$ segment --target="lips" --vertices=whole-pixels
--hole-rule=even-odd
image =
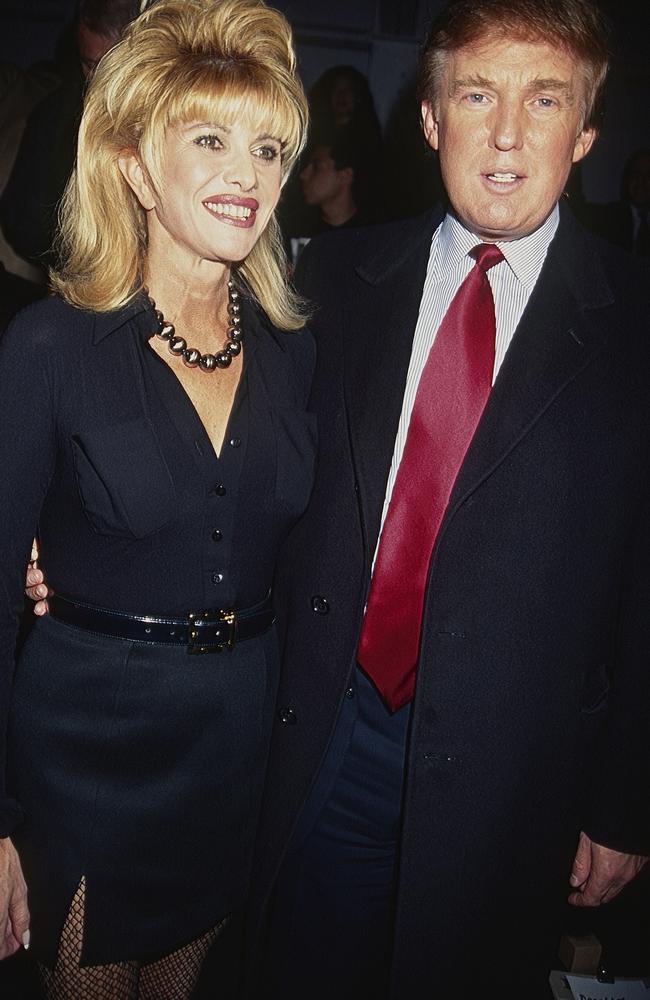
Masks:
[[[511,185],[523,179],[523,175],[519,174],[515,171],[501,170],[496,170],[483,175],[490,183],[504,186]]]
[[[233,195],[222,194],[220,195],[210,196],[202,201],[205,208],[220,221],[225,223],[243,228],[249,228],[254,224],[259,204],[255,198],[243,198]]]

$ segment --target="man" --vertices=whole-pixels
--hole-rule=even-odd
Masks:
[[[650,257],[650,148],[638,148],[628,158],[623,169],[620,200],[604,204],[592,204],[588,209],[587,224],[603,237],[641,257]]]
[[[358,207],[354,190],[356,153],[351,142],[339,139],[334,146],[322,144],[317,145],[309,150],[305,164],[300,173],[300,180],[303,197],[305,204],[318,207],[323,230],[353,223],[358,214]]]
[[[297,276],[301,289],[318,306],[312,326],[320,347],[312,401],[321,427],[319,469],[311,506],[292,536],[276,590],[285,631],[284,661],[253,891],[249,965],[265,954],[254,997],[412,1000],[493,995],[508,999],[546,997],[568,908],[606,904],[640,871],[650,850],[650,615],[649,419],[650,350],[647,277],[634,259],[589,237],[560,203],[570,170],[593,144],[607,57],[600,15],[588,0],[458,0],[438,16],[422,53],[421,78],[423,135],[438,155],[449,202],[447,213],[323,237],[304,250]],[[421,441],[432,440],[433,460]]]
[[[292,536],[277,583],[278,612],[284,625],[284,663],[252,891],[249,969],[266,960],[250,992],[257,997],[416,1000],[494,995],[511,1000],[546,996],[566,915],[565,904],[596,906],[613,898],[642,867],[650,850],[649,475],[648,387],[650,383],[647,272],[632,258],[589,237],[558,204],[572,164],[586,155],[593,141],[607,58],[600,19],[588,0],[459,0],[435,22],[423,52],[421,81],[423,132],[438,156],[449,199],[448,213],[325,236],[305,249],[298,275],[303,290],[319,307],[312,324],[320,349],[312,402],[320,418],[320,458],[312,503]],[[440,445],[419,407],[419,385],[431,382],[428,353],[467,326],[457,318],[469,282],[480,291],[481,309],[470,310],[470,333],[493,332],[491,389],[481,413],[476,401],[485,379],[467,339],[455,356],[436,354],[447,383],[435,385],[430,408],[459,454],[456,429],[466,431],[466,408],[476,423],[458,472],[443,452],[413,460],[411,424]],[[379,640],[396,661],[416,630],[416,660],[388,694],[372,660],[368,625],[378,606],[390,629]],[[394,605],[378,603],[391,540],[413,560],[399,578]],[[442,520],[432,541],[421,533],[441,505],[437,480],[449,484]],[[408,493],[401,467],[414,479],[434,472],[420,498]],[[489,298],[470,252],[493,254],[484,264]],[[407,506],[420,520],[400,526],[393,513]]]
[[[292,262],[295,264],[301,251],[313,236],[342,227],[349,228],[373,221],[379,214],[380,208],[375,199],[374,205],[371,192],[375,189],[368,178],[373,165],[369,160],[373,151],[363,149],[347,128],[327,142],[320,141],[311,146],[306,152],[299,177],[303,206],[317,213],[310,222],[305,220],[305,212],[298,213],[298,218],[303,220],[301,228],[289,239]]]

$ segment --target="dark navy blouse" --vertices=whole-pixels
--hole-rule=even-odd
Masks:
[[[143,297],[118,312],[95,314],[73,308],[52,297],[20,312],[0,342],[0,633],[0,748],[4,742],[17,627],[23,601],[24,575],[33,535],[39,533],[42,563],[49,585],[58,593],[118,611],[178,615],[205,608],[245,608],[261,600],[271,587],[276,553],[293,522],[304,510],[311,490],[316,441],[314,417],[306,411],[315,351],[309,334],[278,332],[249,300],[243,304],[244,367],[220,456],[216,455],[203,425],[173,370],[148,346],[156,320]],[[0,836],[7,835],[20,817],[20,810],[0,789]],[[218,384],[219,372],[205,376]]]

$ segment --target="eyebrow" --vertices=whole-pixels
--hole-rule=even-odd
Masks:
[[[216,122],[195,122],[197,123],[192,123],[187,126],[188,130],[196,129],[211,128],[219,130],[229,134],[232,130],[231,126],[227,126]],[[255,141],[266,140],[276,141],[281,146],[283,141],[275,135],[268,133],[263,133],[255,137]]]
[[[541,90],[564,94],[568,101],[573,101],[573,90],[567,81],[555,78],[541,78],[537,77],[529,81],[524,88],[527,92],[532,93]],[[462,90],[473,87],[492,89],[496,89],[495,82],[480,75],[460,78],[451,81],[449,93],[452,97]]]
[[[197,128],[211,128],[218,129],[225,132],[231,132],[231,127],[215,122],[193,122],[189,121],[185,127],[190,130]]]

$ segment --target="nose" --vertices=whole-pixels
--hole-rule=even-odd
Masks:
[[[498,103],[495,107],[491,131],[491,143],[497,150],[504,151],[522,148],[524,130],[523,117],[523,109],[513,102],[503,101]]]
[[[252,191],[257,185],[257,175],[254,161],[252,155],[248,149],[243,150],[231,149],[226,166],[224,170],[224,179],[227,183],[238,186],[243,191]]]

